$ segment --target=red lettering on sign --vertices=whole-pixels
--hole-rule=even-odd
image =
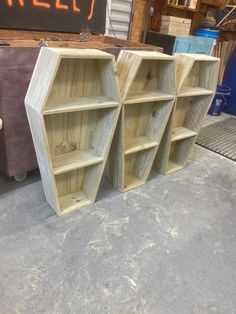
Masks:
[[[91,4],[90,13],[88,17],[88,20],[91,20],[93,18],[93,14],[94,8],[95,0],[92,0]]]
[[[20,6],[24,6],[24,0],[19,0],[19,2]],[[8,0],[8,5],[11,6],[13,5],[13,0]]]
[[[61,5],[60,0],[56,0],[56,4],[55,5],[57,9],[61,9],[68,10],[69,9],[68,5],[62,4]]]
[[[40,0],[32,0],[32,2],[33,6],[37,7],[41,7],[45,8],[50,9],[51,7],[50,3],[44,2]],[[55,5],[56,9],[70,10],[69,9],[69,5],[63,4],[62,5],[61,0],[55,0]],[[87,18],[88,20],[92,20],[94,12],[94,10],[95,0],[91,0],[90,12]],[[73,0],[73,5],[72,7],[74,12],[79,12],[81,11],[78,5],[78,0]],[[13,5],[13,0],[7,0],[7,2],[8,6],[12,7]],[[20,6],[23,7],[25,4],[24,0],[18,0]],[[47,0],[43,0],[45,1]]]
[[[80,8],[79,7],[78,8],[76,4],[77,0],[73,0],[73,11],[78,12],[80,12]]]
[[[48,8],[50,8],[50,4],[36,0],[33,0],[33,5],[37,7],[42,7],[50,9]]]

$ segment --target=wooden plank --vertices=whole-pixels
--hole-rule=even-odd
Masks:
[[[211,90],[209,90],[205,88],[197,87],[190,87],[186,88],[182,88],[177,96],[182,97],[196,96],[203,95],[212,95],[215,93]]]
[[[53,169],[54,175],[70,171],[88,166],[99,163],[104,161],[104,158],[96,155],[93,150],[89,150],[87,151],[80,151],[72,152],[67,154],[56,156],[53,160]]]
[[[131,104],[144,102],[153,101],[158,100],[156,101],[163,100],[167,100],[174,99],[174,96],[170,94],[166,94],[160,91],[156,90],[157,91],[145,91],[133,92],[129,94],[124,102],[126,104]]]
[[[86,110],[90,110],[102,108],[106,108],[115,107],[120,105],[118,101],[114,101],[110,99],[105,96],[95,96],[93,97],[82,97],[78,99],[79,98],[59,99],[60,100],[53,99],[47,102],[47,106],[44,110],[43,113],[44,115],[48,115],[60,113],[73,112]]]
[[[195,136],[197,133],[191,130],[184,127],[178,127],[173,129],[172,134],[171,140],[172,142],[176,141],[190,137]]]
[[[154,163],[157,170],[163,174],[171,173],[181,169],[185,166],[186,163],[201,126],[203,120],[208,111],[215,93],[219,68],[219,59],[204,55],[192,54],[176,54],[177,60],[177,97],[176,102],[162,140]]]
[[[144,136],[139,136],[137,137],[129,138],[126,142],[125,151],[125,155],[127,155],[133,153],[150,148],[152,148],[158,146],[158,142],[156,141],[151,141],[148,137]]]

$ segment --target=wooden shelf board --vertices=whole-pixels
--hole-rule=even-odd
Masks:
[[[59,100],[48,101],[46,107],[43,112],[44,115],[48,115],[53,114],[69,112],[81,111],[85,110],[98,109],[114,107],[119,106],[119,102],[114,101],[105,96],[93,96],[95,97],[90,97],[74,98]]]
[[[138,103],[145,102],[156,101],[169,100],[174,99],[175,96],[170,94],[167,94],[157,90],[158,91],[145,91],[135,92],[128,95],[124,102],[126,104]]]
[[[187,11],[195,13],[195,12],[199,12],[195,9],[194,9],[187,7],[179,5],[169,4],[168,3],[168,8],[173,8],[175,9]]]
[[[76,209],[92,204],[92,201],[88,199],[88,197],[81,191],[77,191],[79,192],[72,193],[62,197],[59,197],[59,201],[61,212],[61,214],[67,213]]]
[[[100,163],[104,161],[104,158],[100,156],[96,156],[94,152],[92,150],[90,151],[76,151],[71,153],[60,155],[53,159],[53,171],[54,175],[56,175],[64,173],[70,171],[88,166],[95,164]]]
[[[179,97],[198,96],[205,95],[212,95],[215,93],[212,91],[204,88],[196,87],[190,87],[188,88],[183,88],[179,91],[178,96]]]
[[[168,161],[167,170],[167,174],[169,174],[176,171],[183,169],[183,166],[180,165],[176,163],[171,160]]]
[[[124,191],[127,191],[131,189],[135,188],[144,184],[145,184],[145,182],[139,179],[135,176],[128,174],[126,174],[125,177],[125,186]]]
[[[151,148],[158,146],[158,142],[156,141],[151,141],[148,137],[144,136],[140,136],[142,137],[136,137],[129,139],[128,140],[125,147],[125,155],[131,154],[136,152]]]
[[[173,131],[171,138],[171,140],[172,142],[180,140],[187,138],[189,138],[197,135],[197,133],[187,128],[183,127],[176,127],[178,128],[174,128]]]
[[[180,56],[178,55],[189,57],[190,55],[192,59],[193,58],[195,62],[209,62],[213,63],[218,62],[219,59],[216,57],[210,56],[205,54],[193,53],[189,54],[191,53],[177,53],[174,55],[178,56]]]
[[[201,0],[201,4],[205,4],[218,7],[222,7],[226,6],[223,4],[222,6],[222,2],[214,0]]]

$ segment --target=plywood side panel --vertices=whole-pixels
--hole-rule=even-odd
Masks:
[[[43,184],[44,191],[48,202],[55,211],[59,214],[59,207],[56,186],[55,181],[52,168],[53,170],[52,164],[49,157],[50,155],[46,132],[44,125],[43,119],[41,117],[34,109],[27,105],[27,114],[29,121],[31,131],[35,148],[41,176]]]

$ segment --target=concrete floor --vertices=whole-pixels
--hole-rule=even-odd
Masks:
[[[236,163],[198,146],[195,146],[194,160],[185,170],[166,176],[153,174],[147,185],[122,195],[104,181],[100,190],[97,204],[58,218],[45,200],[41,182],[38,173],[33,173],[23,184],[0,178],[0,314],[16,313],[81,314],[110,313],[131,314],[135,313],[160,314],[203,314],[207,313],[228,314],[236,314]]]

